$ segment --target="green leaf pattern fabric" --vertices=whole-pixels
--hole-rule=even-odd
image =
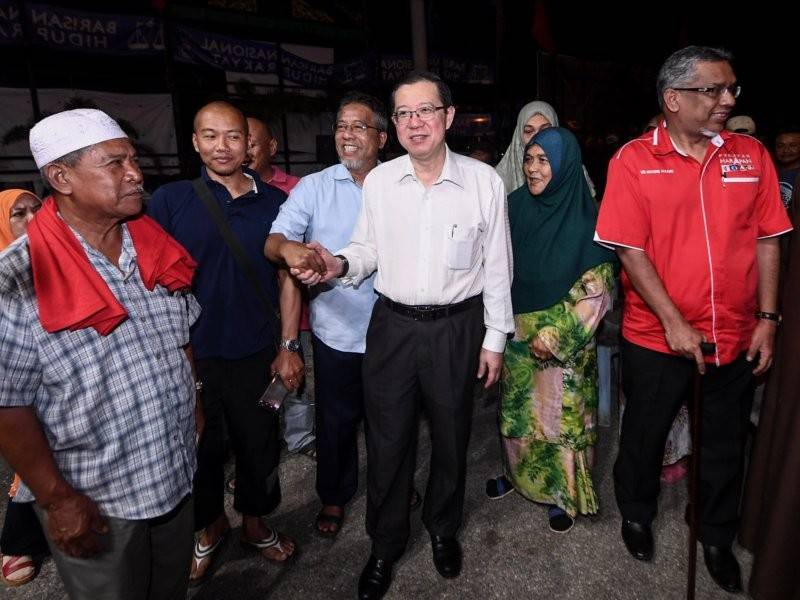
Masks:
[[[610,307],[614,283],[614,271],[612,263],[603,263],[585,272],[561,301],[546,309],[515,316],[515,336],[508,342],[504,358],[500,415],[500,428],[510,476],[516,490],[532,501],[558,505],[570,515],[596,513],[598,504],[591,476],[598,399],[596,347],[594,337],[599,322]],[[539,338],[554,355],[543,362],[532,354],[530,345],[535,337]]]

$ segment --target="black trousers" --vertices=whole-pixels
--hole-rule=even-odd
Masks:
[[[0,537],[0,550],[4,555],[19,556],[27,555],[34,556],[45,554],[49,552],[46,538],[33,508],[35,502],[15,503],[9,497],[3,528]]]
[[[684,401],[691,397],[695,361],[653,351],[623,340],[622,351],[622,367],[623,389],[626,399],[618,457],[614,467],[614,477],[616,497],[623,519],[650,524],[656,515],[664,447],[673,421]],[[743,477],[744,449],[753,394],[753,365],[742,355],[733,362],[719,367],[708,364],[702,380],[702,394],[700,476],[698,490],[698,537],[703,543],[719,546],[731,546],[738,527],[738,509]]]
[[[236,482],[234,500],[234,508],[245,516],[261,516],[277,508],[281,498],[278,471],[280,448],[278,415],[258,406],[257,401],[270,382],[270,364],[274,357],[274,350],[268,349],[235,361],[217,358],[196,360],[197,376],[205,383],[202,397],[205,414],[205,429],[198,448],[198,466],[195,474],[193,492],[196,530],[204,529],[224,512],[224,473],[225,453],[224,427],[226,423],[236,463]]]
[[[478,303],[460,313],[429,322],[416,321],[396,313],[379,301],[375,305],[368,331],[364,368],[366,435],[368,458],[368,496],[366,522],[368,532],[372,539],[372,552],[376,557],[393,560],[403,554],[409,535],[409,502],[413,481],[419,407],[421,401],[429,419],[432,442],[430,474],[425,494],[423,521],[430,534],[448,537],[454,537],[462,521],[467,445],[470,431],[473,393],[480,349],[484,333],[482,304]]]
[[[358,428],[364,413],[364,402],[362,378],[363,354],[340,351],[329,347],[315,336],[312,339],[314,358],[315,394],[315,423],[317,458],[316,489],[323,505],[345,506],[356,493],[358,481],[358,446],[357,442]]]

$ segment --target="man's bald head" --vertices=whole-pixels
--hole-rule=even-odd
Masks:
[[[207,104],[196,113],[194,121],[193,145],[207,169],[216,175],[226,177],[241,172],[241,168],[247,157],[248,125],[243,113],[231,104],[221,101],[217,101]]]
[[[193,129],[194,133],[198,133],[199,124],[205,116],[211,113],[231,115],[238,120],[245,135],[248,134],[247,120],[241,110],[240,110],[233,105],[225,101],[212,101],[199,109],[195,115],[193,123]]]
[[[247,118],[249,130],[249,140],[248,153],[250,160],[248,167],[257,172],[264,181],[270,181],[273,176],[272,161],[277,151],[277,142],[273,135],[269,126],[266,122],[258,118],[252,117]]]
[[[258,128],[260,134],[271,139],[274,135],[270,126],[268,122],[261,118],[252,116],[247,116],[247,120],[250,133],[254,133],[256,128]]]

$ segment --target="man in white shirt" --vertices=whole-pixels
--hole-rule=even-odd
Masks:
[[[340,276],[345,284],[357,285],[377,269],[374,288],[378,294],[367,335],[364,375],[368,468],[367,530],[372,539],[372,554],[359,579],[359,599],[380,599],[390,586],[393,562],[403,554],[409,534],[409,498],[413,476],[418,409],[421,400],[430,423],[432,442],[431,466],[422,519],[431,535],[434,564],[442,577],[457,577],[461,568],[461,548],[455,537],[462,520],[466,458],[475,377],[485,377],[486,388],[498,381],[507,334],[514,330],[510,293],[512,262],[504,185],[492,167],[449,151],[444,137],[456,114],[448,86],[435,74],[414,71],[396,85],[392,97],[394,123],[399,141],[409,154],[376,167],[364,180],[363,207],[349,245],[336,256],[312,241],[326,265],[320,274],[310,260],[290,266],[303,283],[315,284]]]

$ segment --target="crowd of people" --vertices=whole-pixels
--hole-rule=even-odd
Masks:
[[[160,186],[144,206],[143,180],[133,145],[114,119],[96,109],[77,109],[50,115],[31,128],[29,147],[51,194],[43,200],[22,189],[0,192],[0,452],[16,473],[1,539],[3,582],[20,586],[35,578],[39,557],[50,552],[70,598],[178,599],[206,580],[231,528],[223,500],[227,489],[242,520],[238,541],[267,560],[288,565],[299,553],[294,539],[265,521],[282,501],[278,467],[283,436],[289,450],[316,459],[317,534],[333,538],[340,532],[359,483],[358,432],[364,424],[367,453],[367,532],[373,544],[356,586],[358,599],[384,597],[410,537],[409,513],[421,505],[435,569],[444,578],[459,577],[467,455],[476,378],[487,390],[499,382],[499,427],[504,473],[486,483],[491,499],[515,492],[545,507],[549,529],[563,534],[600,506],[592,475],[597,435],[598,379],[596,332],[614,303],[622,302],[621,376],[625,402],[613,479],[623,542],[633,559],[651,561],[655,544],[652,532],[665,467],[686,456],[687,404],[695,378],[700,377],[702,438],[695,512],[707,571],[729,593],[743,589],[734,539],[756,552],[749,593],[759,600],[795,597],[797,465],[797,372],[790,363],[797,344],[800,256],[790,237],[798,221],[800,132],[781,132],[774,159],[744,122],[730,120],[740,89],[727,51],[693,45],[671,54],[658,73],[659,117],[613,155],[601,199],[586,171],[578,140],[545,101],[523,106],[510,144],[497,168],[450,151],[445,138],[456,112],[449,86],[435,74],[416,70],[395,84],[388,113],[380,99],[353,91],[340,100],[333,131],[339,163],[298,180],[272,164],[278,146],[267,123],[221,100],[208,103],[195,114],[192,141],[202,163],[197,177]],[[432,440],[429,478],[422,494],[413,488],[419,412],[428,418]],[[744,465],[754,386],[771,371],[746,487]],[[278,382],[286,388],[283,421],[258,400]],[[381,163],[391,121],[405,155]],[[235,461],[235,479],[224,480],[229,449]],[[305,378],[313,354],[313,403]],[[745,524],[739,532],[741,490]]]

